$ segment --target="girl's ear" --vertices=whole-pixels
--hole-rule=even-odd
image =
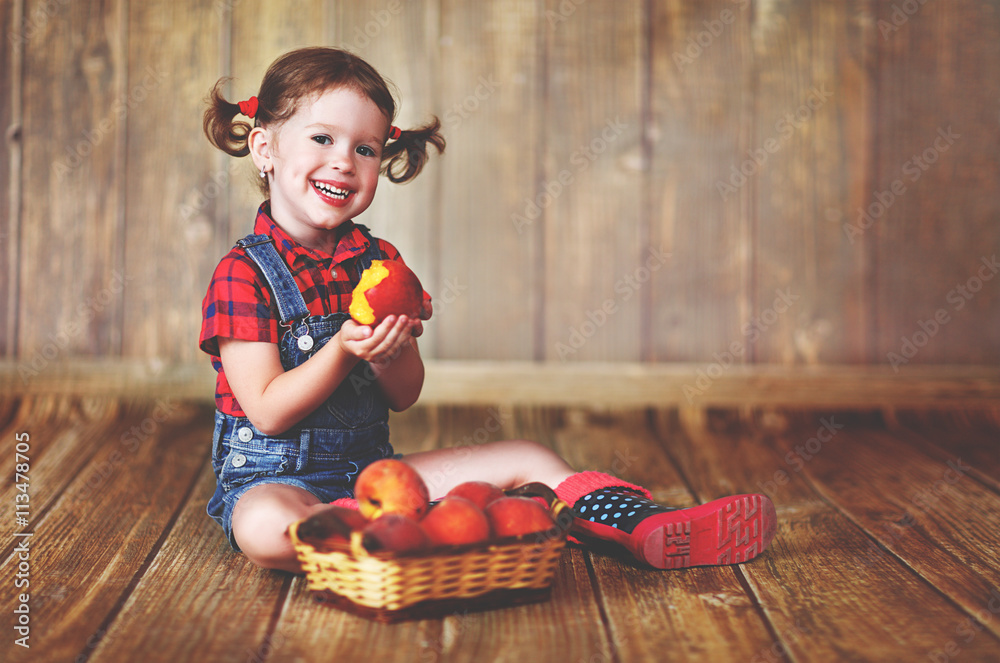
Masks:
[[[247,143],[250,151],[250,155],[254,163],[257,170],[264,171],[270,170],[271,166],[272,140],[271,132],[265,128],[257,126],[253,128],[248,136]]]

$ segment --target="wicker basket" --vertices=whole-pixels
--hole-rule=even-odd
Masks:
[[[306,575],[309,588],[319,600],[367,617],[383,621],[439,616],[444,614],[545,600],[550,594],[552,580],[572,522],[572,511],[543,484],[527,484],[507,494],[545,497],[556,525],[551,531],[462,546],[442,546],[416,553],[368,552],[362,545],[361,531],[353,532],[350,542],[323,552],[299,538],[298,527],[304,520],[291,525],[289,533]]]

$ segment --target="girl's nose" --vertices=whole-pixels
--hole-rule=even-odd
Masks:
[[[352,157],[352,154],[346,151],[335,150],[330,162],[331,168],[344,172],[352,172],[354,168],[354,161]]]

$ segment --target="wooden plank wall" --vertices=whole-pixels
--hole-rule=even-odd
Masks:
[[[270,61],[290,48],[319,43],[350,48],[369,60],[398,87],[403,126],[440,116],[449,142],[447,154],[406,187],[384,183],[364,221],[398,245],[438,302],[423,345],[426,356],[442,359],[818,364],[886,364],[894,351],[911,363],[993,363],[1000,359],[1000,282],[986,266],[1000,245],[1000,0],[621,0],[489,0],[258,1],[3,0],[0,113],[6,152],[0,163],[0,356],[32,371],[72,358],[143,360],[153,366],[198,363],[199,306],[211,269],[234,240],[249,230],[257,197],[249,164],[214,151],[200,134],[202,99],[219,76],[232,76],[231,96],[249,97]]]

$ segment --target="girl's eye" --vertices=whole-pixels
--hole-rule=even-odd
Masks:
[[[371,157],[376,156],[375,150],[370,147],[366,145],[362,145],[357,148],[357,152],[362,155]]]
[[[317,135],[312,137],[312,139],[319,144],[324,145],[328,145],[332,144],[332,140],[329,136],[325,135]]]

